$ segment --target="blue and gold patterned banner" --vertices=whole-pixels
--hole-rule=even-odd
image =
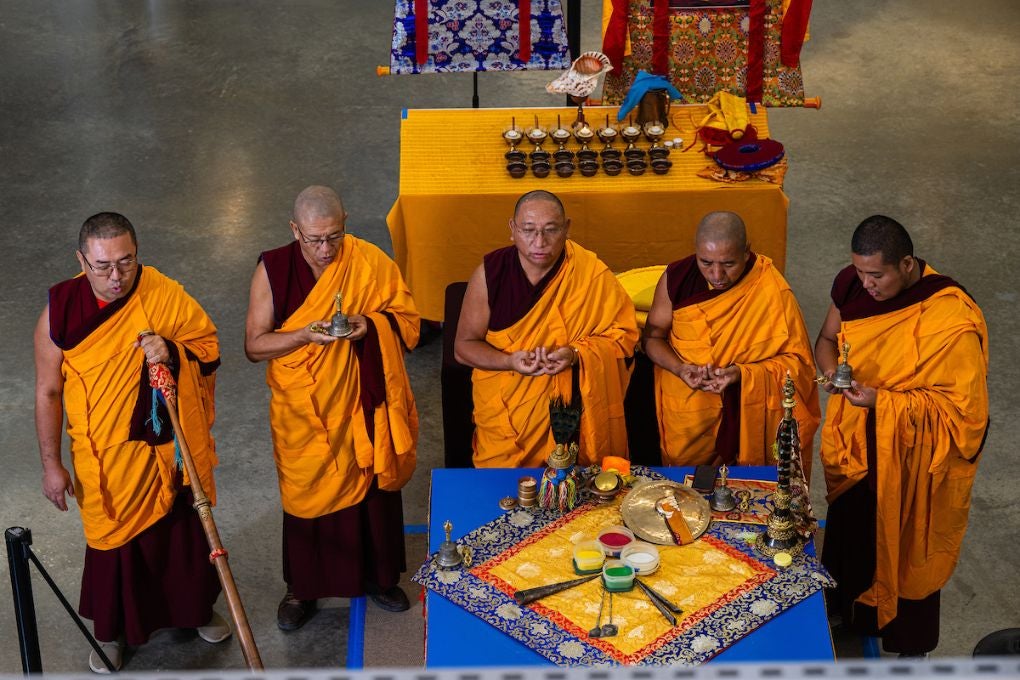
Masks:
[[[687,546],[660,546],[661,566],[655,573],[641,577],[644,582],[683,609],[674,626],[663,619],[640,590],[613,595],[613,621],[619,628],[618,636],[593,638],[588,631],[599,615],[602,587],[598,579],[561,592],[527,606],[519,606],[512,597],[515,591],[577,578],[570,563],[573,543],[607,526],[622,523],[618,499],[610,505],[585,504],[565,515],[552,511],[516,509],[465,535],[457,544],[471,548],[474,562],[470,568],[445,570],[437,567],[431,555],[413,579],[557,664],[566,665],[642,664],[647,665],[699,664],[706,661],[778,615],[832,582],[821,566],[811,556],[798,555],[791,566],[781,570],[755,552],[752,544],[763,526],[717,520],[699,540]],[[640,467],[634,473],[654,479],[663,477]]]
[[[570,61],[560,0],[396,0],[390,64],[390,74],[403,74],[488,71],[557,70],[568,68]],[[520,14],[523,9],[529,13],[528,22],[522,31]],[[427,21],[422,20],[421,9],[427,14]],[[424,42],[419,38],[424,31]],[[522,36],[527,44],[521,45]]]

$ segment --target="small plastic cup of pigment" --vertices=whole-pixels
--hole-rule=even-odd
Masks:
[[[633,588],[635,576],[635,570],[630,566],[618,560],[608,560],[605,564],[602,570],[602,580],[607,590],[614,592],[623,592],[631,590]]]
[[[660,562],[659,550],[653,545],[639,541],[634,541],[628,547],[624,548],[621,552],[620,558],[623,563],[632,567],[638,575],[647,575],[653,573],[659,568]]]
[[[573,564],[575,572],[580,575],[592,574],[600,572],[606,559],[604,550],[602,544],[594,540],[584,540],[579,542],[574,546],[573,553]]]
[[[597,539],[602,545],[607,555],[614,558],[619,558],[622,550],[633,542],[635,538],[634,534],[624,526],[614,525],[603,529],[598,534]]]

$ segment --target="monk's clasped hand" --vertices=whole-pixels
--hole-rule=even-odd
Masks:
[[[537,352],[521,350],[513,353],[509,355],[510,368],[515,371],[523,375],[530,376],[540,375],[543,371],[543,366],[538,357]]]
[[[147,363],[153,364],[158,363],[164,363],[170,360],[170,355],[165,339],[155,334],[150,333],[140,335],[134,346],[141,348],[144,352]]]

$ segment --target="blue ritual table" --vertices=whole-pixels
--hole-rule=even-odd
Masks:
[[[426,625],[426,666],[432,668],[452,667],[550,665],[550,660],[428,588],[425,597]],[[453,525],[453,541],[502,515],[497,501],[502,497],[515,494],[517,481],[524,474],[540,477],[541,470],[505,469],[434,469],[432,473],[429,515],[429,552],[434,553],[444,538],[442,523],[449,519]],[[833,662],[834,653],[821,591],[817,591],[720,652],[711,660],[720,662],[769,661],[795,662],[802,661]],[[775,480],[776,470],[771,467],[737,467],[730,470],[731,479]],[[680,481],[693,472],[692,468],[654,468],[666,478]],[[807,552],[813,554],[813,545],[808,545]]]

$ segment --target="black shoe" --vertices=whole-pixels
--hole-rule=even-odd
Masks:
[[[399,586],[397,585],[380,592],[369,592],[370,599],[381,608],[387,611],[394,612],[406,611],[411,607],[407,596]]]
[[[303,626],[314,614],[316,610],[316,600],[299,600],[288,590],[278,607],[277,618],[277,624],[280,629],[286,631],[296,630]]]

